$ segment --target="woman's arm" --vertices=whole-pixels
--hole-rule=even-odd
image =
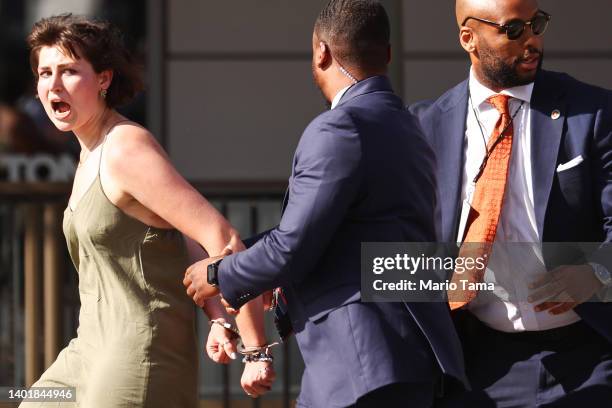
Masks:
[[[233,252],[239,251],[244,249],[238,233],[218,211],[180,175],[170,162],[168,157],[159,144],[147,130],[135,125],[122,125],[116,127],[109,136],[105,145],[104,164],[113,188],[133,199],[193,240],[187,242],[191,257],[197,260],[207,255],[216,256],[227,253],[228,244]],[[261,300],[255,300],[253,304],[245,305],[239,323],[242,329],[243,340],[248,343],[265,342]],[[228,318],[218,298],[206,302],[204,308],[209,318]],[[203,249],[198,249],[198,243]]]
[[[241,245],[238,233],[216,209],[181,176],[171,163],[163,149],[146,129],[133,125],[120,125],[110,134],[105,146],[103,168],[108,176],[114,195],[118,197],[123,204],[133,199],[160,218],[198,243],[212,256],[221,255],[226,246],[231,245],[233,252]]]

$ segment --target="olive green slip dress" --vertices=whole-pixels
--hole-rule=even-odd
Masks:
[[[124,213],[109,200],[103,190],[98,169],[98,175],[74,210],[67,208],[64,214],[63,227],[71,257],[78,272],[81,305],[77,335],[59,355],[57,359],[33,386],[38,387],[76,387],[76,402],[22,403],[23,407],[144,408],[196,407],[198,399],[197,386],[198,360],[194,323],[195,309],[192,300],[186,295],[182,281],[188,262],[186,247],[182,235],[178,231],[150,227]]]

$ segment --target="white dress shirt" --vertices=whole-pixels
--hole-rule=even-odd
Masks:
[[[334,109],[340,101],[343,96],[346,92],[352,85],[352,84],[340,90],[335,96],[332,101],[331,105],[331,109]]]
[[[531,138],[540,136],[531,134],[530,102],[534,84],[527,85],[507,89],[500,92],[510,96],[509,109],[512,116],[518,111],[513,121],[514,136],[505,196],[495,239],[495,243],[534,243],[530,245],[496,245],[488,263],[484,281],[495,283],[496,290],[492,292],[482,291],[468,306],[469,310],[485,324],[497,330],[508,332],[544,330],[565,326],[581,319],[573,310],[554,317],[546,311],[534,312],[534,304],[526,302],[530,292],[527,285],[546,274],[535,217],[531,154]],[[486,99],[497,94],[480,83],[471,70],[469,81],[471,99],[468,103],[468,110],[464,153],[466,158],[462,176],[462,207],[461,220],[466,219],[475,188],[474,179],[486,154],[486,145],[499,118],[499,113]],[[464,235],[465,224],[462,220],[457,241],[461,242]]]

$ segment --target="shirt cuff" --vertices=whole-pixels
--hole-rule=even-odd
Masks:
[[[239,253],[225,256],[219,266],[218,275],[219,287],[222,297],[236,310],[237,310],[249,301],[257,297],[258,296],[245,289],[243,284],[237,274],[233,269],[234,259]]]

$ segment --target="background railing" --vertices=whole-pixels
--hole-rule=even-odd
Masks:
[[[62,214],[67,202],[69,185],[61,183],[0,183],[0,387],[30,386],[54,360],[61,349],[75,336],[78,323],[78,279],[68,255],[61,229]],[[200,357],[199,389],[203,407],[289,407],[297,394],[303,366],[297,347],[293,340],[274,350],[277,380],[271,392],[263,398],[251,401],[240,388],[242,364],[238,361],[226,366],[214,364],[202,352]],[[285,187],[280,183],[196,183],[196,188],[216,206],[240,232],[241,236],[246,237],[277,225]],[[198,313],[197,326],[200,345],[202,351],[209,331],[207,320],[203,313]],[[266,328],[269,338],[277,338],[270,316],[266,316]]]

